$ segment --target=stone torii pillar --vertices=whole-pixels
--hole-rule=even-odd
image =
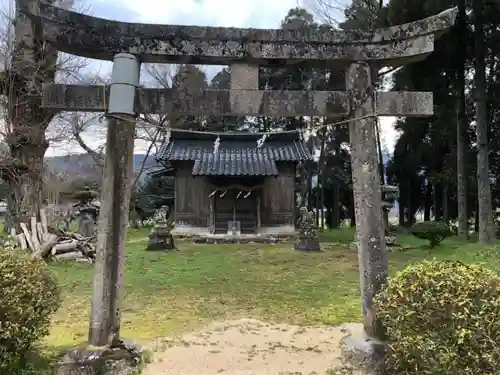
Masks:
[[[133,54],[121,53],[115,56],[113,62],[112,79],[109,98],[108,123],[99,223],[91,311],[91,319],[89,331],[89,344],[96,346],[116,346],[120,339],[120,312],[119,303],[121,296],[124,269],[126,229],[128,225],[131,184],[133,173],[133,156],[135,133],[135,101],[136,89],[139,85],[140,63]]]
[[[361,62],[350,65],[346,75],[346,88],[354,109],[352,116],[354,120],[349,125],[349,133],[351,148],[351,158],[356,226],[356,238],[358,253],[364,329],[368,337],[381,337],[382,328],[378,323],[372,304],[373,298],[386,282],[388,275],[388,263],[383,224],[381,215],[382,209],[380,195],[381,187],[376,140],[374,93],[373,81],[371,75],[372,70],[367,62]]]

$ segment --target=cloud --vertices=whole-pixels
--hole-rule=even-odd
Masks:
[[[235,27],[277,28],[289,9],[297,6],[297,0],[282,0],[278,1],[260,0],[237,1],[231,0],[185,0],[181,1],[171,0],[143,0],[136,2],[128,2],[121,0],[123,5],[140,15],[139,21],[150,23],[166,23],[188,25],[205,25],[210,26]]]
[[[76,6],[75,8],[77,11],[81,11],[86,14],[89,14],[96,17],[105,18],[123,22],[138,22],[138,16],[137,12],[124,5],[124,2],[116,1],[108,1],[98,0],[90,2],[86,6],[84,1],[80,6]]]

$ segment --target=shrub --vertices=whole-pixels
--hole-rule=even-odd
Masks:
[[[30,255],[24,252],[0,249],[0,373],[4,373],[7,369],[12,370],[22,363],[25,355],[32,349],[37,340],[45,336],[48,332],[51,315],[60,307],[60,299],[57,284],[46,264],[42,261],[31,259]]]
[[[17,241],[15,238],[5,233],[1,233],[0,236],[0,249],[13,250],[15,250],[19,248]]]
[[[374,306],[386,330],[389,346],[386,359],[388,373],[430,375],[455,374],[498,375],[500,371],[500,277],[489,270],[476,265],[465,265],[459,262],[426,261],[411,265],[390,279],[383,291],[376,297]]]
[[[429,241],[429,245],[432,249],[437,246],[447,237],[451,236],[452,234],[447,224],[440,222],[421,222],[416,224],[412,227],[410,231],[415,237]]]

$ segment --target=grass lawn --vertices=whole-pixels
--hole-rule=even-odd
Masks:
[[[256,316],[275,321],[283,321],[301,324],[336,324],[360,319],[359,282],[356,253],[347,247],[353,236],[352,229],[344,229],[326,232],[323,236],[326,251],[319,253],[302,253],[292,251],[291,244],[266,245],[256,244],[234,245],[210,245],[179,242],[180,251],[171,253],[144,252],[148,230],[131,230],[128,237],[125,278],[125,294],[122,302],[123,314],[123,335],[145,341],[183,331],[209,320],[246,315]],[[92,268],[87,265],[74,262],[65,262],[52,265],[62,288],[64,299],[63,305],[55,317],[48,344],[52,346],[67,346],[86,340],[92,285]],[[427,258],[456,259],[466,262],[488,261],[476,244],[461,244],[452,240],[446,241],[443,246],[430,251],[424,247],[425,242],[406,235],[400,235],[397,240],[404,245],[404,251],[396,251],[389,254],[391,273],[407,264]],[[500,261],[488,265],[500,270]]]
[[[350,228],[322,233],[325,251],[320,253],[307,253],[293,252],[291,244],[266,245],[256,244],[234,245],[209,245],[178,242],[179,251],[171,253],[145,252],[148,230],[130,230],[128,238],[125,278],[125,293],[122,303],[122,335],[147,343],[156,338],[186,331],[212,320],[250,316],[272,321],[302,324],[337,324],[350,321],[360,321],[361,315],[357,254],[348,247],[354,235]],[[46,348],[59,349],[78,344],[86,340],[89,321],[90,300],[92,288],[92,267],[71,261],[52,265],[63,291],[64,305],[55,315],[50,335],[46,340]],[[396,241],[404,246],[404,251],[389,252],[390,270],[394,272],[407,264],[427,258],[453,259],[465,262],[485,262],[488,266],[500,271],[500,255],[495,255],[495,248],[485,251],[473,243],[461,243],[449,238],[442,246],[431,251],[425,247],[425,242],[401,233]]]

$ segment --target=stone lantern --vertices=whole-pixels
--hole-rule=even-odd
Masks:
[[[395,202],[398,197],[398,193],[399,191],[397,186],[389,185],[383,185],[381,189],[383,199],[382,200],[382,206],[384,225],[384,232],[385,236],[389,236],[389,227],[390,229],[389,220],[389,214],[390,210],[394,207]]]
[[[162,206],[155,216],[156,216],[157,222],[154,226],[150,234],[146,250],[151,251],[171,251],[176,250],[174,239],[171,230],[174,224],[168,220],[169,206]]]
[[[76,215],[78,226],[77,232],[85,237],[90,237],[94,235],[95,231],[95,227],[99,214],[99,206],[92,202],[98,197],[98,193],[92,190],[87,186],[73,194],[73,198],[79,200],[74,206],[77,210]]]

